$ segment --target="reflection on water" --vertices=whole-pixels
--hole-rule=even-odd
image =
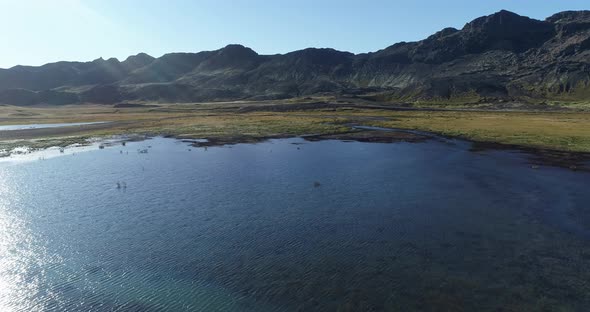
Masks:
[[[0,171],[0,311],[43,311],[42,302],[39,302],[41,289],[40,285],[45,274],[46,265],[45,261],[46,257],[36,240],[28,230],[26,224],[12,208],[17,206],[21,199],[19,190],[10,182],[12,178],[6,172]]]
[[[83,122],[81,123],[65,123],[43,124],[36,124],[14,125],[8,125],[0,126],[0,131],[6,131],[21,130],[32,129],[55,128],[71,126],[77,126],[97,124],[106,123],[104,122]]]
[[[460,141],[384,144],[327,141],[310,143],[297,139],[203,149],[190,147],[176,140],[158,139],[80,152],[33,162],[0,162],[0,311],[403,311],[496,311],[500,309],[519,311],[549,310],[582,311],[590,302],[590,227],[588,174],[547,167],[533,171],[520,154],[508,152],[469,152],[469,144]]]

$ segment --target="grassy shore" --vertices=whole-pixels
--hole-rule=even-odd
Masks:
[[[62,130],[8,131],[0,132],[0,149],[8,149],[12,147],[25,145],[37,148],[57,145],[61,146],[84,141],[89,138],[123,134],[166,135],[182,138],[206,138],[224,142],[249,142],[271,137],[283,137],[303,135],[345,133],[351,131],[350,124],[355,124],[420,130],[478,141],[516,145],[528,147],[577,152],[590,152],[590,112],[576,111],[545,112],[451,111],[422,110],[412,111],[401,111],[388,108],[370,107],[338,103],[319,105],[317,110],[313,105],[301,106],[285,102],[290,108],[277,110],[275,103],[257,103],[233,102],[229,103],[173,104],[160,104],[140,107],[118,108],[111,106],[91,105],[52,107],[28,107],[0,106],[0,125],[19,124],[109,121],[108,126],[94,127],[79,127]]]
[[[528,147],[553,149],[563,151],[590,152],[590,113],[580,112],[530,112],[454,111],[417,111],[389,112],[359,111],[354,115],[381,116],[386,118],[382,120],[366,120],[364,124],[375,126],[419,130],[431,132],[447,136],[464,138],[477,141],[498,143]]]

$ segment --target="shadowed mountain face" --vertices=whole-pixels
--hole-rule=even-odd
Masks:
[[[541,22],[506,11],[501,11],[494,14],[478,18],[466,24],[462,29],[446,28],[421,41],[398,43],[377,52],[357,55],[330,49],[310,48],[281,55],[261,55],[242,45],[229,45],[219,50],[194,53],[170,53],[156,59],[144,53],[132,56],[121,62],[113,58],[107,60],[99,59],[89,62],[58,62],[37,67],[21,66],[0,70],[0,103],[23,105],[43,104],[100,103],[115,103],[125,101],[148,101],[181,102],[250,99],[275,99],[320,94],[362,94],[381,100],[412,102],[417,100],[438,101],[528,101],[589,99],[590,95],[590,11],[569,11],[558,13]]]

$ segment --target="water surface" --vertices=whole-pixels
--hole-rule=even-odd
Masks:
[[[98,124],[104,123],[106,122],[83,122],[79,123],[64,123],[42,124],[34,124],[12,125],[6,125],[0,126],[0,131],[11,131],[18,130],[35,129],[54,128],[58,128],[72,126],[78,126]]]
[[[0,162],[0,311],[448,311],[583,311],[590,303],[590,249],[589,174],[551,167],[531,168],[523,154],[507,151],[469,152],[469,142],[441,140],[420,143],[383,144],[333,141],[307,142],[297,138],[225,147],[194,148],[173,139],[156,139],[59,155]]]

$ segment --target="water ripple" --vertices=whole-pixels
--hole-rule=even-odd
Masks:
[[[463,144],[453,145],[436,142],[417,144],[378,144],[326,142],[308,143],[298,151],[290,140],[186,152],[186,147],[174,140],[158,139],[28,163],[0,164],[0,311],[339,311],[422,310],[429,308],[493,311],[500,307],[513,310],[572,309],[588,306],[590,247],[583,234],[587,223],[575,219],[586,212],[582,206],[589,201],[587,174],[552,168],[532,171],[516,153],[470,153]],[[149,149],[149,154],[137,154],[136,149]]]

